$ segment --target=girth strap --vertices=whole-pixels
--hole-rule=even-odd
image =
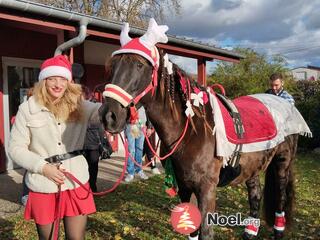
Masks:
[[[244,132],[245,132],[240,114],[237,108],[231,100],[225,97],[225,96],[218,93],[216,93],[216,94],[218,98],[226,108],[228,111],[233,120],[235,129],[235,131],[239,139],[242,139],[243,137]]]
[[[238,139],[242,139],[245,131],[244,128],[242,121],[241,116],[237,108],[234,103],[223,95],[216,93],[216,95],[223,105],[225,106],[233,120],[235,131],[237,135]],[[239,163],[240,159],[240,154],[242,150],[242,144],[237,144],[230,161],[232,167],[237,167]]]

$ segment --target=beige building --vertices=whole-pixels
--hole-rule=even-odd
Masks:
[[[320,80],[320,67],[310,66],[306,66],[308,67],[301,67],[295,68],[291,70],[293,77],[296,80]]]

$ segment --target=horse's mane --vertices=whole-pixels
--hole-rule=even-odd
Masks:
[[[197,88],[202,91],[207,92],[205,87],[201,85],[196,81],[176,64],[172,63],[172,68],[173,72],[170,76],[165,66],[164,61],[164,53],[160,49],[159,53],[160,54],[159,79],[159,83],[160,93],[162,97],[165,97],[165,94],[169,93],[168,94],[170,108],[172,112],[174,118],[177,119],[179,112],[177,108],[176,109],[175,98],[176,97],[175,92],[179,97],[180,95],[182,107],[184,112],[186,108],[186,103],[189,99],[189,86],[192,93],[192,89]],[[211,128],[206,120],[205,110],[205,106],[197,108],[193,107],[195,114],[199,117],[204,119],[205,126]],[[180,81],[181,76],[190,84],[187,84],[187,90],[185,93],[183,90]],[[196,129],[191,117],[191,123],[195,132]]]
[[[189,81],[191,89],[192,88],[196,87],[202,91],[206,91],[206,89],[196,81],[176,64],[174,62],[172,65],[173,70],[173,74],[169,75],[167,70],[164,64],[163,52],[160,49],[160,65],[159,70],[161,75],[160,75],[162,83],[164,83],[164,87],[160,89],[163,96],[164,92],[165,91],[169,91],[169,94],[172,101],[174,101],[174,92],[178,90],[180,95],[185,102],[187,101],[188,96],[183,91],[181,87],[180,80],[180,75],[182,76]]]

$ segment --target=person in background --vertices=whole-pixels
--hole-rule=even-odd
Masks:
[[[30,191],[24,214],[26,220],[33,219],[36,225],[39,239],[52,239],[54,222],[56,218],[63,219],[66,239],[84,239],[88,214],[94,213],[96,209],[92,193],[88,192],[66,176],[66,172],[70,173],[76,177],[86,188],[90,188],[88,183],[89,177],[87,162],[82,153],[88,123],[99,123],[98,109],[101,105],[83,100],[81,86],[72,82],[71,64],[63,54],[43,61],[39,76],[39,82],[34,86],[33,95],[25,102],[20,105],[17,113],[15,122],[12,128],[9,142],[8,153],[11,159],[19,165],[27,170],[25,181]]]
[[[97,186],[96,186],[98,171],[98,164],[102,154],[104,158],[110,158],[112,151],[109,149],[112,149],[111,146],[106,138],[104,130],[100,123],[89,123],[87,130],[83,150],[84,148],[84,155],[87,161],[89,168],[89,183],[91,188],[93,192],[97,192]],[[84,98],[89,101],[96,102],[94,98],[92,93],[88,87],[82,86]],[[108,151],[105,154],[104,151]]]
[[[98,164],[101,157],[103,154],[103,158],[110,158],[111,153],[107,149],[107,153],[103,153],[102,146],[100,145],[109,145],[109,143],[105,136],[105,133],[100,123],[89,123],[87,130],[84,146],[84,155],[87,161],[89,168],[89,183],[91,188],[93,192],[97,192],[97,186],[96,186],[98,171]],[[112,148],[110,146],[108,149]],[[105,142],[107,143],[102,143]]]
[[[147,164],[148,163],[151,161],[150,168],[151,168],[151,172],[155,175],[161,174],[159,170],[156,165],[156,158],[150,148],[148,144],[146,139],[145,138],[144,143],[143,150]],[[155,132],[153,128],[152,127],[150,136],[148,138],[153,148],[155,149],[155,145],[154,140]]]
[[[295,102],[293,97],[286,91],[284,89],[284,82],[283,77],[281,73],[275,73],[271,75],[269,81],[270,87],[271,88],[267,90],[266,93],[275,95],[285,99],[289,102],[294,105]]]
[[[143,106],[138,109],[137,115],[138,113],[138,118],[131,119],[131,117],[125,127],[124,134],[128,141],[128,150],[131,156],[135,159],[138,164],[142,165],[143,148],[144,140],[144,135],[142,129],[147,125],[147,136],[151,136],[151,130],[150,123],[147,119],[144,108]],[[144,172],[140,166],[136,165],[133,161],[131,157],[129,157],[127,167],[127,174],[125,178],[125,182],[131,182],[134,178],[136,173],[141,179],[148,179],[148,176]]]

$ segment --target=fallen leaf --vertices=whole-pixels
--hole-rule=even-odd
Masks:
[[[109,220],[110,223],[115,224],[117,221],[114,219]]]
[[[123,228],[123,232],[126,236],[130,231],[130,227],[126,226]]]
[[[114,238],[116,240],[122,240],[122,236],[121,238],[120,234],[116,234]]]

